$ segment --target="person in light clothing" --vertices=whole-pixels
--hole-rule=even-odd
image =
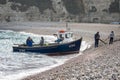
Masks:
[[[110,35],[109,36],[109,44],[113,44],[114,36],[114,31],[111,31]]]

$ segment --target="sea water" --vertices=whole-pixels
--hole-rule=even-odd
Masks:
[[[9,30],[0,30],[0,80],[17,80],[23,77],[25,77],[29,75],[44,71],[54,67],[62,64],[67,60],[78,55],[75,54],[63,56],[57,56],[51,57],[53,56],[48,56],[40,54],[31,53],[19,52],[13,52],[12,47],[13,45],[18,44],[25,44],[27,37],[29,37],[29,36],[34,40],[34,44],[38,44],[40,41],[40,37],[43,36],[44,36],[46,44],[47,43],[54,42],[55,39],[57,39],[53,36],[44,35],[40,35],[29,33],[21,32],[17,32]],[[82,46],[85,46],[80,49],[82,50],[86,49],[86,44],[87,43],[83,42]]]

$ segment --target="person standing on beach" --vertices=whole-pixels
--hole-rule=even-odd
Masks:
[[[109,36],[109,44],[113,44],[114,36],[114,31],[111,31],[110,35]]]
[[[98,47],[99,43],[100,36],[98,31],[94,36],[95,42],[95,48]]]

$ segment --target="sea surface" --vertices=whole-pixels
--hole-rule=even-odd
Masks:
[[[44,71],[54,67],[62,64],[67,60],[69,60],[69,59],[77,56],[81,54],[82,53],[76,54],[67,55],[61,56],[50,56],[44,55],[33,53],[17,52],[13,52],[12,47],[13,45],[18,44],[24,44],[26,41],[27,37],[32,37],[35,43],[33,44],[38,44],[40,40],[40,37],[43,36],[44,36],[46,44],[47,43],[55,42],[53,41],[56,39],[54,36],[44,35],[39,35],[30,33],[22,32],[17,32],[9,30],[0,30],[0,80],[18,80],[29,75]],[[85,43],[85,41],[82,42],[81,51],[86,49],[87,47],[87,43]]]

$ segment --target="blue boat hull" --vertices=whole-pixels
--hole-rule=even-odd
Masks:
[[[13,46],[13,51],[16,52],[33,52],[43,54],[52,55],[56,55],[56,54],[60,55],[64,54],[77,53],[79,52],[82,40],[82,38],[78,39],[78,40],[67,43],[58,44],[54,45],[42,46],[35,46],[31,47],[25,46]]]

